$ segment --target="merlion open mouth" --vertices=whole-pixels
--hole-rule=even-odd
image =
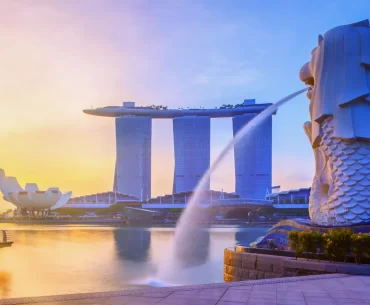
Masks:
[[[315,84],[314,78],[311,72],[310,66],[310,62],[308,62],[302,67],[300,71],[299,76],[302,82],[303,82],[307,85],[311,87],[310,88],[307,93],[307,97],[311,100],[312,96],[312,90]]]

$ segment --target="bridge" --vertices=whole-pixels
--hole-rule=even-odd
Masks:
[[[116,203],[126,207],[152,210],[183,209],[187,207],[189,200],[192,196],[192,192],[161,196],[145,201],[141,201],[134,197],[128,195],[110,192],[96,194],[73,198],[63,208],[88,209],[105,209]],[[202,199],[195,204],[202,208],[218,207],[229,208],[242,208],[255,209],[271,207],[277,209],[308,209],[307,193],[310,189],[301,189],[306,191],[305,196],[306,200],[302,200],[302,194],[294,190],[294,194],[290,192],[281,192],[281,201],[275,198],[277,194],[273,194],[265,199],[256,200],[256,199],[241,198],[233,194],[214,191],[208,191],[202,194]]]

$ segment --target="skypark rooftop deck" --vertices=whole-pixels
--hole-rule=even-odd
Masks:
[[[253,100],[249,100],[239,107],[227,108],[222,107],[220,108],[202,109],[204,108],[196,109],[158,109],[147,107],[135,107],[134,103],[129,102],[125,102],[123,106],[111,106],[99,108],[82,110],[84,113],[97,116],[113,117],[128,116],[130,115],[135,116],[147,116],[156,119],[171,119],[176,117],[191,116],[207,116],[213,118],[222,118],[231,117],[248,113],[257,113],[261,112],[269,106],[273,104],[269,103],[261,104],[250,103],[255,100]]]

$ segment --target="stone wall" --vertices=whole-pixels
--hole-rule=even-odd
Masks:
[[[321,262],[312,260],[300,259],[296,260],[295,258],[272,255],[261,254],[235,251],[234,249],[224,249],[224,281],[228,282],[248,280],[269,279],[273,278],[299,276],[335,273],[339,273],[359,275],[370,275],[370,265],[362,265],[338,263]]]

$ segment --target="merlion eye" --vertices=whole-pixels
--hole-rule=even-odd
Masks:
[[[309,77],[306,79],[305,80],[305,84],[313,87],[314,85],[314,79],[311,75],[311,77]]]

